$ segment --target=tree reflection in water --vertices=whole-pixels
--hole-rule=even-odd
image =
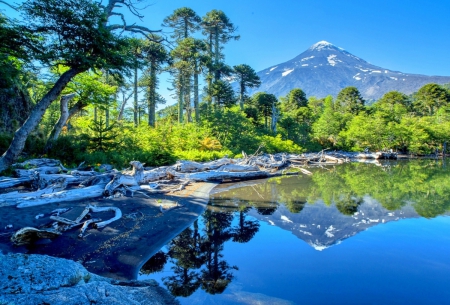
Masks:
[[[448,180],[448,171],[445,167],[445,162],[427,160],[414,162],[390,162],[381,167],[364,164],[350,163],[328,169],[315,169],[312,176],[304,177],[280,177],[267,180],[263,183],[227,190],[213,196],[213,204],[201,217],[201,228],[198,220],[169,243],[167,253],[160,251],[143,266],[141,272],[146,274],[161,271],[169,259],[172,265],[173,274],[163,278],[163,282],[174,296],[189,296],[200,288],[211,294],[221,294],[234,278],[233,269],[237,270],[237,266],[231,266],[223,255],[224,243],[228,241],[247,243],[259,232],[259,222],[248,218],[247,213],[253,208],[261,215],[272,215],[282,203],[292,213],[301,213],[305,206],[321,201],[328,206],[335,206],[339,212],[349,217],[355,214],[363,203],[366,196],[378,202],[386,209],[392,211],[400,209],[406,205],[411,205],[419,215],[430,218],[450,211],[450,184]]]
[[[200,288],[210,294],[221,294],[234,278],[233,270],[238,270],[238,266],[231,266],[223,256],[224,243],[230,240],[241,243],[245,243],[251,240],[259,230],[259,222],[247,219],[247,213],[251,208],[240,205],[232,210],[218,211],[206,210],[201,217],[203,228],[199,231],[199,220],[195,221],[192,227],[186,229],[167,245],[167,253],[160,251],[145,264],[141,270],[141,274],[147,274],[161,271],[166,263],[168,258],[172,264],[173,275],[163,278],[162,281],[173,295],[187,297]],[[238,221],[236,227],[232,224],[235,214],[234,210],[238,210]]]

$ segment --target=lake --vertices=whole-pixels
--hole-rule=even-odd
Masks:
[[[219,185],[211,196],[210,206],[196,222],[168,244],[141,268],[140,279],[152,278],[168,289],[183,304],[450,304],[450,176],[447,162],[440,160],[422,160],[418,161],[393,161],[376,164],[350,163],[333,167],[308,169],[314,174],[310,176],[286,176],[264,180]]]

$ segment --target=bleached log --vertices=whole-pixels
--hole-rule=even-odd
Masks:
[[[75,221],[75,223],[80,223],[81,220],[88,214],[90,210],[90,206],[88,205],[77,218]]]
[[[168,190],[160,189],[156,189],[151,187],[147,185],[142,185],[139,187],[147,193],[154,194],[161,194],[171,192]]]
[[[285,156],[283,156],[281,161],[276,161],[271,155],[270,160],[270,161],[266,159],[267,160],[262,159],[260,162],[259,160],[255,161],[255,164],[262,167],[267,168],[281,168],[285,166],[287,162],[287,160]]]
[[[158,180],[167,177],[167,167],[163,167],[147,171],[144,170],[143,164],[138,161],[131,161],[129,165],[132,165],[132,171],[128,173],[119,173],[115,175],[114,179],[107,184],[105,188],[105,194],[112,194],[116,188],[120,187],[121,185],[126,186],[135,186]]]
[[[307,175],[312,175],[313,173],[305,169],[301,168],[298,169],[303,173]]]
[[[57,216],[50,216],[50,219],[55,221],[69,225],[75,225],[79,223],[76,222],[63,217]]]
[[[103,195],[105,185],[102,184],[92,186],[78,189],[68,190],[57,192],[50,194],[45,194],[38,197],[32,198],[23,198],[17,201],[17,208],[23,208],[43,205],[51,203],[62,202],[75,201],[93,198],[97,198]]]
[[[116,207],[98,207],[90,206],[90,211],[94,212],[92,213],[102,212],[106,212],[111,211],[115,212],[115,216],[112,218],[108,220],[100,222],[95,223],[94,226],[96,228],[102,228],[115,221],[121,218],[122,217],[122,213],[120,209]]]
[[[35,168],[42,167],[57,167],[62,163],[58,160],[54,159],[42,158],[38,158],[40,159],[31,159],[21,163],[17,163],[12,165],[14,167],[22,168],[33,167],[37,167]]]
[[[323,158],[327,161],[338,163],[342,163],[345,161],[341,158],[337,158],[332,156],[326,155],[324,155]]]
[[[84,222],[82,228],[81,226],[80,232],[78,236],[78,238],[82,238],[84,233],[88,227],[89,225],[90,224],[95,222],[97,220],[95,219],[92,219],[88,220]]]
[[[93,171],[88,171],[76,170],[72,170],[70,173],[71,175],[76,176],[89,176],[87,177],[93,176],[100,175],[100,173]]]
[[[41,230],[31,227],[26,227],[19,230],[11,236],[11,241],[16,245],[20,246],[21,245],[28,244],[42,238],[53,238],[57,237],[61,235],[61,233],[55,230]]]
[[[0,181],[0,189],[4,189],[14,187],[27,183],[31,182],[33,179],[34,178],[30,176],[30,177],[15,178],[3,177],[2,178]]]
[[[37,174],[39,175],[35,177],[34,185],[35,183],[36,188],[41,189],[42,189],[54,183],[57,179],[61,178],[65,179],[68,185],[77,185],[82,183],[88,179],[89,178],[80,176],[76,177],[71,175],[63,174]]]
[[[265,171],[237,172],[213,171],[207,171],[203,172],[187,174],[183,174],[174,172],[171,173],[178,178],[184,179],[188,179],[192,181],[211,181],[215,180],[238,179],[244,179],[261,178],[269,176],[269,172]]]
[[[184,173],[200,171],[212,170],[217,169],[222,166],[225,165],[229,164],[233,164],[235,162],[231,159],[227,158],[222,158],[217,160],[209,162],[204,163],[200,163],[192,161],[186,161],[182,160],[177,162],[173,167],[176,171]]]
[[[15,172],[18,177],[27,177],[34,174],[36,172],[40,173],[41,174],[57,174],[61,172],[61,168],[58,166],[59,167],[54,167],[44,166],[46,167],[42,167],[30,169],[16,169]]]
[[[65,189],[67,185],[67,183],[64,178],[58,178],[53,184],[41,190],[33,192],[22,192],[24,193],[14,192],[10,193],[0,194],[0,207],[5,206],[9,206],[14,205],[23,200],[27,200],[29,198],[37,198],[47,194],[51,194],[57,192],[59,192]]]
[[[259,169],[257,166],[245,165],[231,164],[227,164],[229,165],[224,165],[217,169],[217,171],[232,172],[244,172],[259,171]]]

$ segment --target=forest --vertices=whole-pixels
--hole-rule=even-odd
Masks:
[[[368,150],[373,151],[392,150],[403,153],[422,155],[444,150],[450,130],[450,86],[428,83],[410,96],[392,90],[376,101],[366,102],[356,87],[344,87],[336,97],[307,97],[301,88],[293,88],[286,96],[278,97],[261,91],[249,96],[249,89],[256,90],[261,82],[254,69],[245,63],[233,66],[227,65],[225,53],[228,42],[240,39],[236,25],[222,11],[213,9],[201,17],[188,7],[179,8],[161,21],[161,30],[145,28],[145,20],[153,16],[141,16],[138,2],[126,0],[110,0],[106,3],[89,0],[28,0],[16,7],[0,0],[0,123],[0,171],[6,170],[12,163],[27,157],[55,157],[71,167],[83,162],[94,167],[104,163],[124,167],[133,159],[151,166],[170,164],[180,159],[199,161],[216,159],[224,156],[237,157],[244,151],[252,153],[259,149],[267,153],[319,151],[323,149],[354,151]],[[169,106],[157,90],[168,85],[177,103]],[[127,24],[127,18],[130,14],[141,19],[143,25]],[[20,18],[7,17],[5,9],[18,11]],[[161,75],[169,73],[168,83],[161,81]]]

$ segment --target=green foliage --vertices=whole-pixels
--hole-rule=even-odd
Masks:
[[[268,129],[269,128],[268,123],[268,118],[272,116],[273,111],[272,113],[273,108],[278,102],[277,98],[272,94],[270,94],[262,92],[259,92],[252,96],[252,97],[250,101],[252,105],[253,106],[257,109],[258,113],[258,117],[263,117],[264,119],[266,129]]]
[[[98,3],[87,0],[72,1],[68,0],[28,0],[23,3],[21,10],[24,22],[23,26],[28,32],[39,35],[40,39],[32,44],[26,44],[30,57],[47,65],[52,65],[57,62],[65,66],[82,70],[93,68],[101,69],[105,68],[122,70],[131,58],[125,54],[126,39],[119,37],[106,28],[106,20],[103,7]]]
[[[236,100],[234,96],[234,92],[230,84],[227,82],[219,79],[219,80],[213,82],[212,87],[210,91],[210,95],[214,98],[215,98],[216,104],[218,106],[230,107],[234,105],[236,102]]]
[[[346,113],[357,114],[364,109],[365,102],[360,93],[356,87],[346,87],[339,92],[336,101],[336,110],[342,113]]]
[[[283,140],[281,136],[281,135],[272,136],[268,135],[264,135],[258,138],[263,145],[264,145],[262,150],[267,153],[289,152],[290,153],[301,153],[305,151],[299,146],[292,141],[290,140]]]
[[[173,34],[170,36],[177,41],[186,38],[191,34],[200,29],[201,18],[190,8],[186,7],[182,7],[174,10],[173,14],[165,18],[163,22],[163,26],[173,28]]]
[[[450,95],[448,91],[442,87],[436,84],[432,83],[423,86],[414,96],[414,101],[413,106],[414,110],[423,115],[433,115],[443,106],[447,106],[450,101]]]

